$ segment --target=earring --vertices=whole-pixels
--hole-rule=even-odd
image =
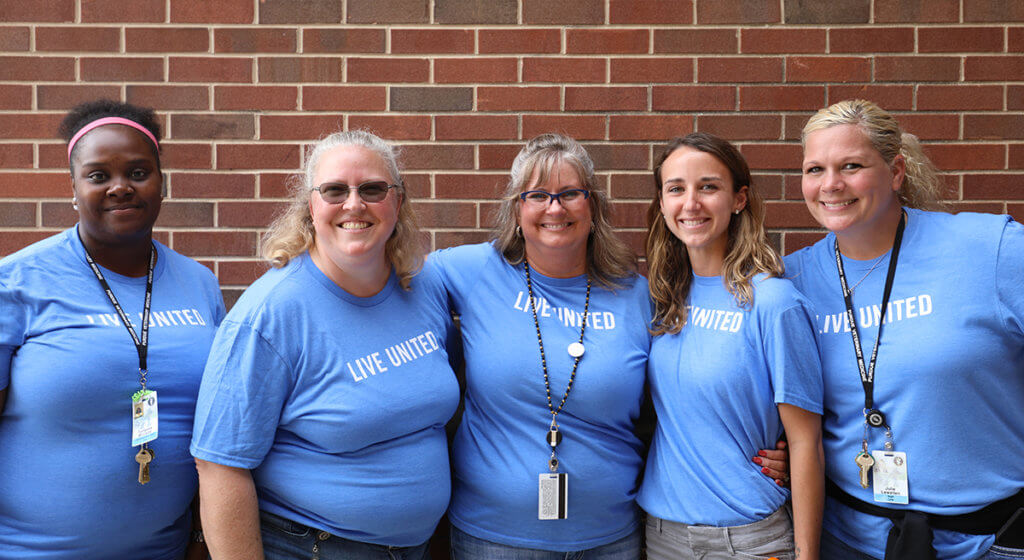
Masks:
[[[77,211],[78,209],[77,197],[72,197],[72,201],[71,201],[73,209]]]
[[[522,231],[520,226],[518,224],[515,229],[515,236],[518,237],[522,237]]]
[[[739,215],[742,209],[738,209],[734,211],[735,216],[736,215]]]

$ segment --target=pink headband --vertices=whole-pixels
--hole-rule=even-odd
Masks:
[[[85,134],[98,127],[110,124],[118,124],[128,126],[142,132],[145,136],[151,140],[155,147],[159,150],[159,144],[152,132],[140,124],[132,120],[120,117],[104,117],[91,122],[78,131],[71,139],[68,144],[68,157],[70,161],[72,151],[75,145]]]

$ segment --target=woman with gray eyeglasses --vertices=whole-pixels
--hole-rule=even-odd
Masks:
[[[423,258],[410,204],[406,197],[393,147],[368,132],[335,133],[317,142],[308,153],[304,176],[296,183],[289,208],[273,224],[263,243],[263,255],[274,267],[248,289],[226,317],[214,341],[201,386],[191,449],[199,470],[202,519],[212,558],[386,558],[419,559],[427,557],[426,543],[448,504],[451,484],[444,426],[456,409],[459,391],[444,344],[450,321],[445,294],[429,273],[418,274]]]

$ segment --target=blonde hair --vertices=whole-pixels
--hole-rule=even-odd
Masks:
[[[727,232],[728,244],[722,268],[723,283],[741,308],[748,309],[752,306],[754,297],[752,282],[755,275],[764,273],[770,276],[782,276],[784,272],[783,262],[768,242],[764,227],[765,207],[762,197],[753,187],[749,168],[744,158],[731,143],[708,133],[694,133],[671,140],[661,153],[654,170],[656,192],[647,212],[648,232],[646,243],[650,295],[655,307],[651,331],[653,335],[678,333],[685,324],[687,317],[686,305],[692,281],[692,271],[685,245],[668,229],[661,211],[662,182],[661,169],[666,159],[679,148],[688,147],[712,155],[727,167],[731,175],[733,192],[739,192],[742,187],[747,186],[747,203],[738,214],[731,215]]]
[[[525,242],[517,226],[519,194],[526,190],[534,173],[538,173],[538,182],[545,182],[556,165],[563,161],[573,168],[583,182],[582,186],[590,191],[589,202],[592,218],[592,227],[587,244],[587,272],[596,284],[612,289],[617,288],[620,280],[634,275],[636,270],[636,255],[615,235],[609,219],[610,205],[604,192],[595,189],[596,181],[593,162],[583,147],[574,139],[558,134],[544,134],[529,140],[516,157],[510,171],[510,178],[498,211],[497,222],[492,235],[495,246],[510,264],[516,265],[524,261],[526,254]]]
[[[820,110],[809,119],[802,132],[801,143],[805,143],[807,136],[812,132],[840,125],[854,125],[861,129],[873,147],[890,166],[898,154],[905,159],[905,179],[896,194],[901,205],[926,210],[943,210],[942,193],[945,187],[941,178],[941,173],[924,153],[916,135],[902,132],[894,117],[871,101],[857,99],[842,101]]]
[[[303,174],[291,177],[289,181],[289,205],[273,222],[262,240],[261,255],[275,267],[283,267],[292,259],[315,247],[315,233],[309,204],[318,165],[322,156],[335,148],[347,146],[358,146],[374,152],[383,160],[402,199],[399,206],[396,226],[385,246],[385,256],[395,272],[403,289],[409,290],[411,278],[421,269],[425,253],[410,201],[406,199],[395,148],[371,132],[360,130],[333,133],[320,139],[307,152]]]

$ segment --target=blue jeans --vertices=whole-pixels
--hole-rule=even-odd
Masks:
[[[260,513],[263,548],[266,560],[430,560],[426,543],[410,547],[396,547],[359,542],[346,539],[297,523],[276,515],[261,511]]]
[[[452,525],[451,530],[451,560],[639,560],[642,541],[639,527],[629,535],[615,542],[580,551],[553,551],[525,548],[496,543],[475,537]]]
[[[823,530],[821,537],[821,559],[850,560],[878,560],[873,557],[863,553],[851,547],[829,533]],[[977,560],[993,560],[1024,559],[1024,549],[1013,549],[997,546],[993,546]]]

